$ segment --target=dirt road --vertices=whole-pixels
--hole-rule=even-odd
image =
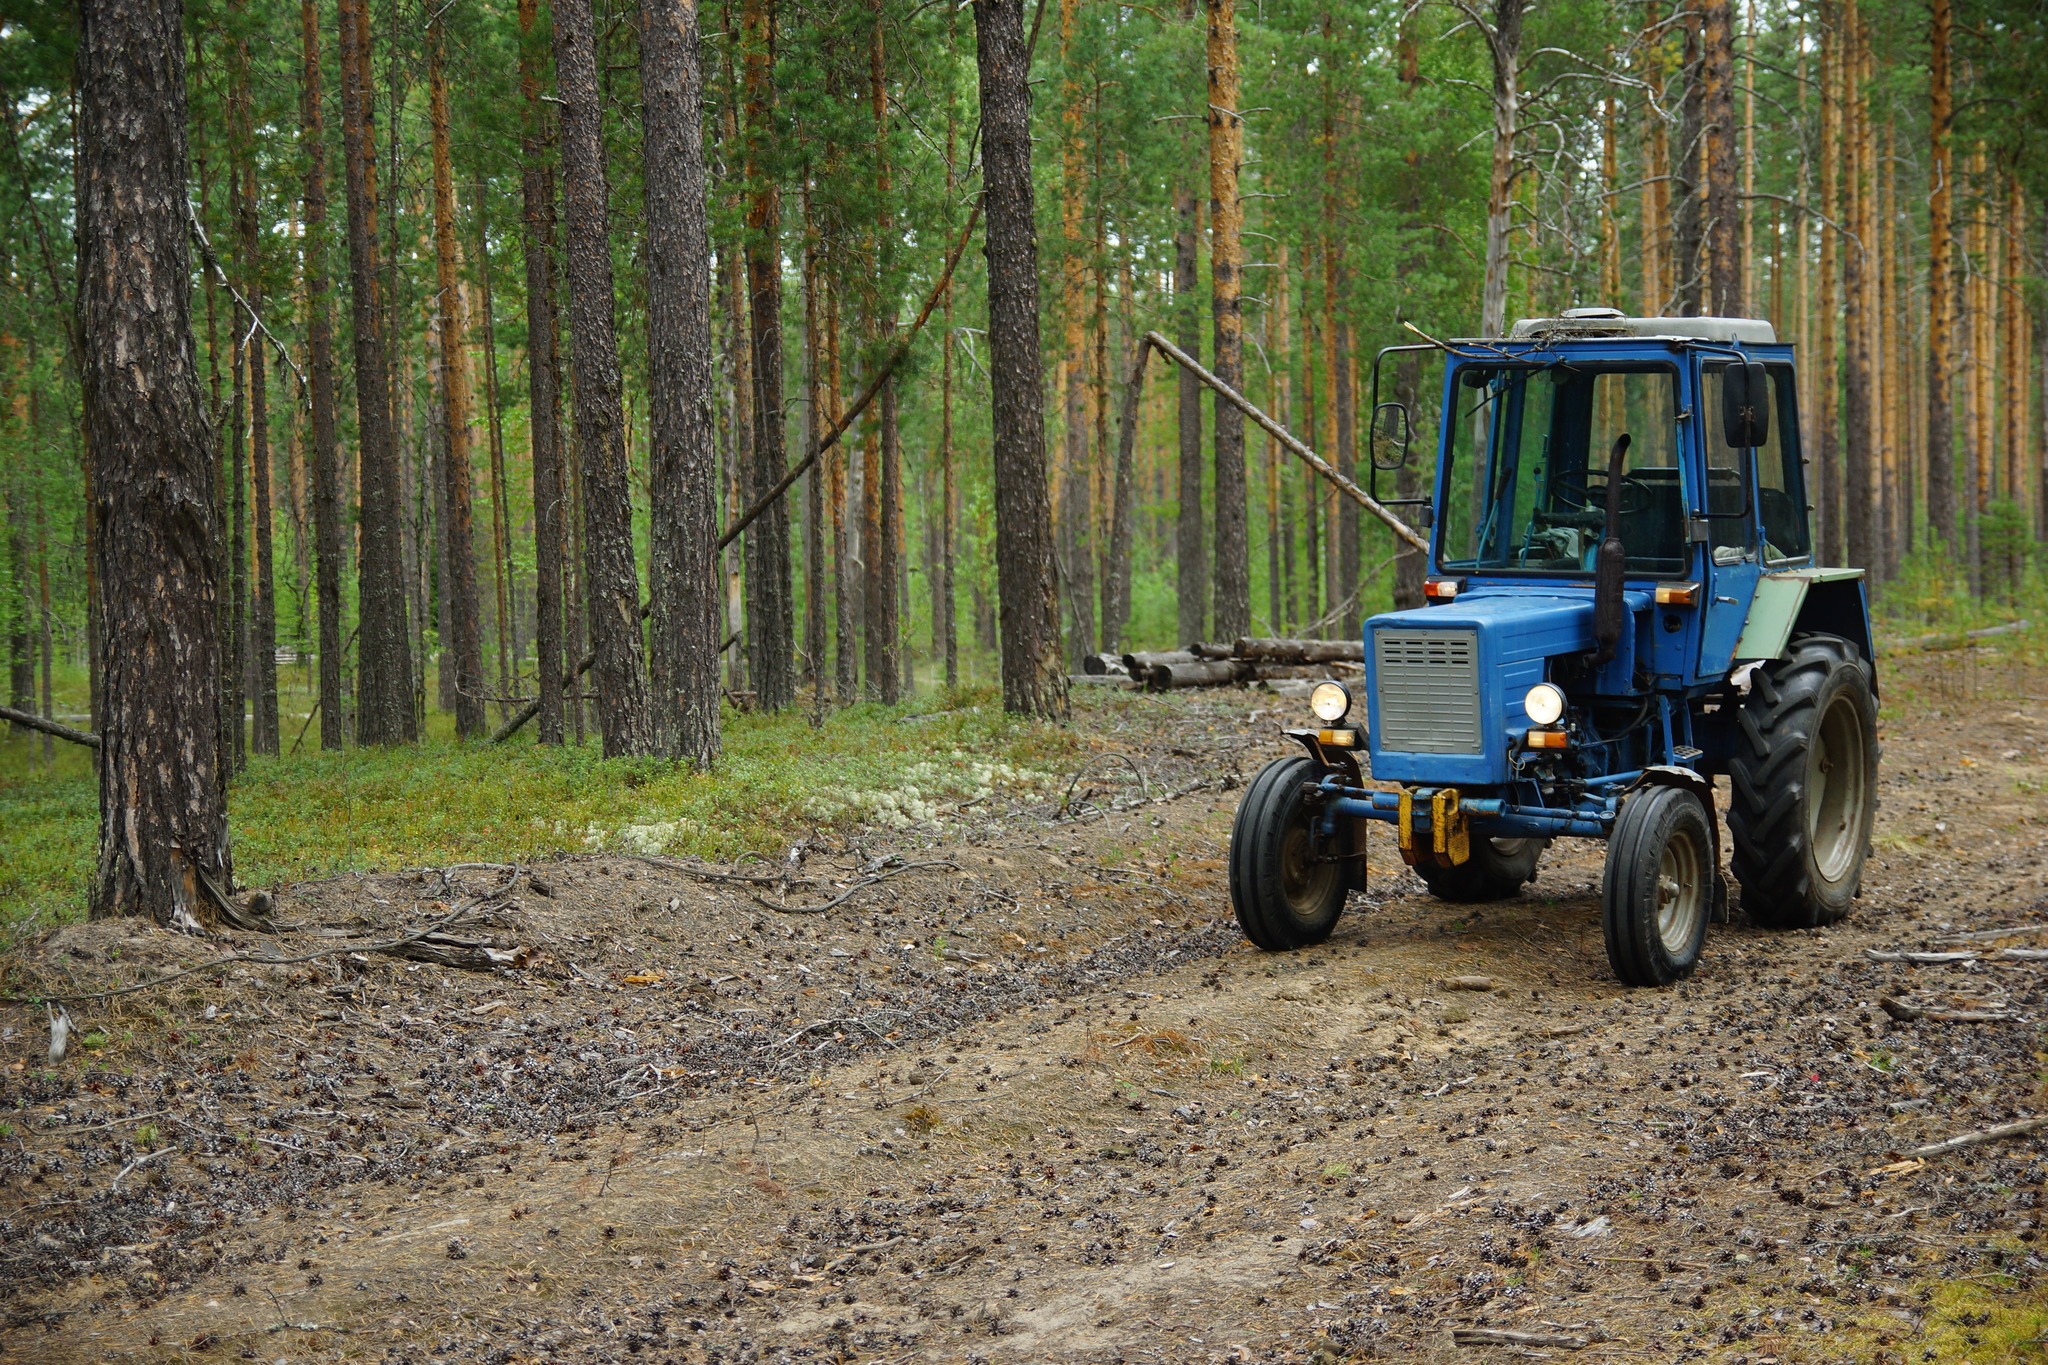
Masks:
[[[41,1019],[9,1014],[0,1097],[15,1113],[0,1153],[2,1360],[1135,1361],[1588,1358],[1861,1362],[1939,1359],[2008,1308],[2041,1304],[2044,1132],[1910,1160],[1913,1148],[2048,1110],[2039,1073],[2048,962],[1999,959],[2000,947],[2048,948],[2048,875],[2048,703],[1958,698],[1888,726],[1878,849],[1858,912],[1833,930],[1789,935],[1718,925],[1696,978],[1665,992],[1624,991],[1607,972],[1598,929],[1599,848],[1560,842],[1523,898],[1470,909],[1433,902],[1376,836],[1371,880],[1325,948],[1277,958],[1252,951],[1231,925],[1221,860],[1238,784],[1281,747],[1278,703],[1241,694],[1093,702],[1107,758],[1063,792],[943,814],[940,828],[715,870],[614,855],[535,867],[464,922],[531,956],[502,976],[346,951],[292,966],[233,965],[80,1014],[103,1046],[51,1068]],[[422,923],[500,882],[484,867],[454,875],[342,879],[289,890],[279,911],[302,927],[265,951],[315,952],[384,926]],[[12,968],[14,980],[130,981],[219,951],[121,924],[70,927]],[[1988,1022],[1895,1021],[1883,1000],[1994,1015]],[[1917,965],[1874,953],[1968,947],[1976,958]],[[2014,928],[1957,946],[1954,932]]]

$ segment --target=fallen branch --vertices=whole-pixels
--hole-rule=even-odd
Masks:
[[[904,1237],[900,1235],[877,1242],[856,1246],[826,1265],[825,1272],[829,1273],[838,1269],[862,1254],[889,1249],[904,1242]]]
[[[23,1005],[108,999],[159,987],[189,976],[205,974],[238,963],[262,965],[292,965],[351,952],[372,952],[385,953],[427,938],[450,925],[462,916],[503,895],[512,885],[509,879],[505,886],[458,906],[440,919],[421,929],[384,943],[347,942],[302,955],[282,957],[243,953],[232,954],[147,981],[101,991],[66,995],[40,994],[26,996],[0,995],[0,1003]]]
[[[96,749],[101,747],[101,737],[95,733],[79,730],[57,721],[45,718],[7,706],[0,706],[0,719],[24,728],[41,732],[77,744]]]
[[[357,951],[376,951],[394,956],[458,969],[494,972],[501,969],[522,967],[531,959],[532,950],[525,947],[501,949],[479,940],[462,938],[444,933],[432,932],[390,947]]]
[[[1878,1004],[1893,1019],[1902,1022],[1922,1021],[1948,1023],[1969,1023],[2010,1021],[2018,1016],[2010,1012],[1990,1010],[1953,1010],[1916,1006],[1892,997],[1881,997]]]
[[[2030,620],[2020,619],[2002,625],[1961,632],[1943,632],[1897,642],[1891,646],[1892,652],[1929,652],[1965,648],[1972,641],[2022,632],[2030,627]]]
[[[958,865],[949,860],[931,860],[904,864],[888,870],[861,877],[848,886],[842,893],[828,901],[814,906],[796,906],[770,901],[758,894],[752,895],[756,902],[779,913],[800,914],[820,914],[835,908],[844,903],[861,890],[913,870],[942,867],[958,870]]]
[[[1946,935],[1934,941],[1945,943],[1956,943],[1993,941],[2008,937],[2017,937],[2048,933],[2048,923],[1961,932]]]
[[[1500,1345],[1534,1347],[1552,1347],[1575,1351],[1584,1349],[1592,1343],[1588,1337],[1578,1335],[1485,1328],[1454,1328],[1453,1333],[1454,1344],[1463,1347]]]
[[[1974,950],[1964,950],[1940,952],[1900,951],[1888,951],[1866,948],[1863,953],[1869,961],[1893,963],[1900,962],[1922,965],[1931,965],[1975,961],[1979,959],[1980,953]]]
[[[2048,1116],[2037,1116],[1967,1133],[1918,1148],[1907,1154],[1907,1159],[1924,1159],[1973,1146],[2025,1136],[2048,1127]]]

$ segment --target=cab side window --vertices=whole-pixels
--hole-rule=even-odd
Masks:
[[[1767,445],[1757,448],[1760,520],[1764,528],[1766,562],[1780,562],[1808,558],[1811,550],[1803,484],[1795,375],[1790,365],[1772,364],[1766,367],[1772,383],[1773,408]]]
[[[1752,518],[1741,515],[1747,507],[1743,450],[1725,445],[1720,417],[1726,364],[1710,364],[1703,367],[1700,411],[1707,461],[1706,511],[1710,514],[1709,535],[1716,562],[1731,563],[1747,557],[1753,546]],[[1773,420],[1771,435],[1775,441],[1777,423]],[[1760,464],[1765,457],[1761,447],[1757,453]]]

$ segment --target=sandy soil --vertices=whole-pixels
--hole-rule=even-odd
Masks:
[[[1235,932],[1221,866],[1238,786],[1281,747],[1276,722],[1296,704],[1237,694],[1084,700],[1105,752],[1071,791],[947,813],[938,830],[822,840],[728,869],[611,855],[525,868],[461,925],[528,956],[495,976],[343,949],[433,920],[507,882],[500,869],[346,878],[280,890],[294,933],[232,946],[311,962],[227,967],[73,1012],[98,1045],[51,1067],[41,1015],[1,1015],[0,1360],[813,1361],[1349,1360],[1363,1358],[1916,1361],[1934,1287],[1959,1276],[2039,1298],[2044,1134],[1906,1162],[1913,1147],[2048,1109],[2039,1071],[2047,962],[1993,960],[1999,946],[2048,947],[2048,932],[1981,940],[1975,962],[1873,962],[1865,950],[1933,949],[1952,933],[2048,922],[2048,702],[1957,694],[1887,730],[1880,835],[1858,912],[1831,930],[1788,934],[1717,925],[1696,978],[1664,992],[1625,991],[1607,972],[1598,927],[1599,847],[1560,842],[1525,896],[1476,908],[1434,902],[1376,835],[1371,880],[1323,949],[1268,957]],[[68,927],[6,966],[13,988],[111,985],[213,959],[223,948],[121,923]],[[1981,1023],[1892,1021],[1881,997],[2009,1015]],[[1453,1346],[1452,1330],[1479,1326],[1562,1338],[1550,1344]]]

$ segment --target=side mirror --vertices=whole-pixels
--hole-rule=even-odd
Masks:
[[[1729,447],[1739,449],[1765,445],[1769,438],[1770,408],[1770,380],[1762,362],[1731,362],[1724,368],[1722,383],[1724,443]]]
[[[1408,463],[1411,441],[1410,413],[1404,403],[1386,402],[1375,407],[1370,436],[1374,468],[1387,471],[1397,470]]]

